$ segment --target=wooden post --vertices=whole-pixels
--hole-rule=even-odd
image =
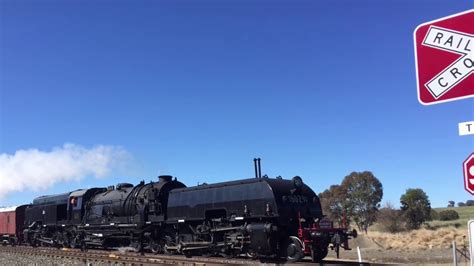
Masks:
[[[358,261],[361,263],[362,261],[361,254],[359,246],[357,246]]]
[[[452,242],[453,254],[453,266],[457,266],[457,261],[456,246],[456,242],[454,241]]]

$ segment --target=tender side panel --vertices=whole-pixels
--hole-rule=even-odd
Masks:
[[[200,220],[217,216],[221,217],[242,216],[263,217],[267,215],[267,203],[273,215],[277,216],[277,206],[272,192],[267,182],[256,180],[252,182],[232,182],[209,186],[207,185],[183,189],[172,190],[170,193],[168,204],[168,219],[172,222],[183,219],[190,220]]]

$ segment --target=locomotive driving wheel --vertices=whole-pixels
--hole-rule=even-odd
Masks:
[[[29,241],[29,242],[32,247],[36,247],[40,246],[40,243],[38,239],[40,237],[36,234],[32,235],[30,240]]]
[[[223,257],[227,259],[231,259],[236,257],[241,253],[237,250],[231,248],[231,247],[228,247],[221,249],[221,252],[219,254]]]
[[[80,242],[77,236],[75,235],[74,235],[70,237],[69,246],[74,249],[79,247],[80,246]]]
[[[289,245],[287,247],[287,261],[290,262],[296,262],[300,260],[304,257],[303,248],[301,244],[301,243],[297,237],[290,237]]]
[[[134,241],[130,244],[130,248],[131,246],[135,251],[136,252],[141,252],[143,248],[143,245],[141,241],[137,240],[138,241]]]
[[[186,258],[190,258],[194,255],[192,251],[188,250],[183,250],[182,253]]]
[[[208,258],[211,257],[216,256],[216,251],[215,251],[211,248],[207,249],[204,249],[202,252],[201,256]]]
[[[17,239],[15,238],[11,238],[10,241],[11,246],[13,247],[17,245]]]
[[[164,245],[163,241],[155,240],[156,239],[151,239],[149,242],[149,248],[152,253],[157,254],[163,254],[164,252]]]
[[[52,246],[58,248],[66,247],[67,245],[67,241],[64,234],[61,232],[56,232],[53,237],[53,241]]]
[[[246,256],[251,259],[257,259],[257,253],[255,251],[251,250],[249,250],[248,252],[247,250]]]

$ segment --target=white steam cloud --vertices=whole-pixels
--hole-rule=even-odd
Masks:
[[[42,151],[37,149],[19,150],[12,155],[4,153],[0,155],[0,199],[11,192],[29,190],[41,190],[46,189],[59,182],[72,181],[77,181],[87,176],[101,177],[105,176],[118,167],[120,167],[126,162],[129,157],[128,153],[122,148],[114,146],[109,146],[99,145],[88,149],[82,146],[74,144],[65,144],[61,147],[56,147],[49,151]]]

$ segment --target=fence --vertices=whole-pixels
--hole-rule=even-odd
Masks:
[[[466,238],[464,235],[463,239],[463,243],[459,247],[457,246],[455,241],[454,240],[452,244],[453,252],[453,264],[454,266],[463,265],[470,265],[470,258],[469,245],[466,244]]]

